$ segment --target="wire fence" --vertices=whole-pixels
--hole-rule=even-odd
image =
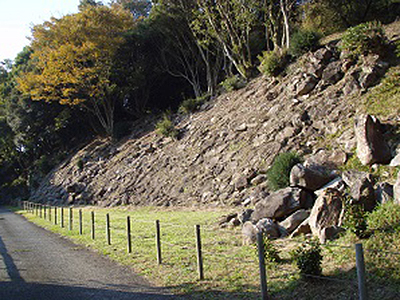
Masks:
[[[295,262],[287,255],[278,263],[267,263],[263,235],[258,237],[257,247],[251,246],[243,246],[241,232],[208,225],[191,225],[166,222],[144,220],[129,216],[128,211],[125,215],[115,214],[105,214],[78,208],[49,206],[30,202],[22,202],[22,209],[38,218],[46,220],[53,225],[80,236],[90,236],[90,239],[103,241],[115,250],[136,256],[145,256],[147,260],[153,260],[163,266],[178,266],[174,271],[174,276],[187,280],[188,276],[195,280],[194,272],[198,280],[235,280],[238,285],[252,285],[259,291],[257,298],[270,299],[270,293],[277,295],[294,280],[307,280],[318,281],[318,284],[334,284],[341,293],[333,297],[325,295],[325,299],[400,299],[400,252],[383,250],[365,247],[361,244],[353,245],[336,244],[332,242],[321,246],[326,258],[334,255],[334,259],[324,259],[322,263],[323,275],[307,274],[300,274]],[[286,238],[283,242],[277,240],[276,245],[281,253],[287,254],[297,248],[304,241]],[[392,274],[387,274],[388,269],[393,270]],[[383,270],[382,265],[386,266]]]

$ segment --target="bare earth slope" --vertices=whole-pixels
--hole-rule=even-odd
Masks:
[[[115,205],[127,204],[140,205],[172,205],[219,206],[236,204],[263,197],[268,190],[264,174],[277,154],[281,152],[294,151],[334,164],[342,164],[354,149],[353,119],[360,105],[360,95],[378,83],[389,66],[385,59],[375,56],[368,56],[356,65],[341,59],[334,42],[313,53],[308,53],[288,69],[287,75],[277,79],[261,77],[254,79],[243,89],[222,95],[203,106],[201,111],[189,116],[176,116],[176,124],[182,136],[177,140],[159,136],[153,129],[154,119],[137,127],[129,138],[117,144],[104,140],[96,140],[79,151],[46,178],[33,196],[32,200],[60,203]],[[80,159],[83,163],[83,169],[77,167]]]

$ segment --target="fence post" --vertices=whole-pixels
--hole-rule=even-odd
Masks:
[[[55,206],[54,209],[54,225],[57,225],[57,206]]]
[[[257,233],[257,246],[258,250],[259,266],[260,279],[262,300],[269,300],[268,292],[267,287],[267,282],[266,271],[265,262],[264,247],[263,234],[261,231]]]
[[[40,208],[40,218],[44,217],[43,216],[43,205],[41,204],[39,204]]]
[[[106,236],[108,245],[111,245],[110,227],[110,218],[108,212],[106,215]]]
[[[202,251],[201,238],[200,225],[195,225],[196,241],[197,256],[198,272],[199,276],[199,280],[203,280],[204,278],[203,264]]]
[[[93,211],[91,213],[91,237],[94,241],[95,237],[95,215]]]
[[[82,211],[83,210],[79,209],[79,234],[82,235],[83,233],[83,222],[82,215]]]
[[[155,221],[156,229],[156,243],[157,257],[157,261],[159,265],[162,264],[161,246],[160,226],[160,221],[158,220]]]
[[[61,216],[60,214],[61,222],[60,221],[61,224],[61,228],[64,228],[64,207],[61,207]]]
[[[72,230],[73,228],[73,209],[71,206],[69,209],[69,230]]]
[[[48,211],[48,216],[50,223],[52,219],[51,210],[52,212],[52,206],[48,206],[49,210]]]
[[[368,298],[366,286],[365,273],[365,265],[364,260],[363,247],[361,243],[359,243],[355,245],[356,255],[356,264],[358,281],[359,297],[360,300],[367,300]]]
[[[130,218],[131,217],[127,216],[127,253],[132,253],[132,249],[131,236],[131,225]]]

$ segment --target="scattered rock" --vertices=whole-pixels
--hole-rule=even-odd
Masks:
[[[285,228],[285,229],[288,233],[292,233],[301,223],[309,217],[310,213],[310,212],[303,209],[297,211],[291,215],[283,221],[278,224],[280,225]]]
[[[376,189],[376,198],[377,202],[383,204],[393,200],[394,196],[394,190],[393,185],[390,184],[386,182],[382,182],[384,183],[379,183]]]
[[[256,222],[261,219],[266,218],[276,219],[280,219],[284,218],[292,213],[297,210],[309,204],[309,196],[307,192],[299,188],[288,187],[284,189],[279,190],[273,193],[266,198],[258,202],[255,208],[255,210],[252,216],[252,220]]]
[[[320,188],[332,180],[333,176],[325,168],[319,167],[308,168],[300,164],[296,164],[292,169],[290,173],[290,186],[296,186],[305,188],[309,190],[314,191]]]
[[[264,236],[268,237],[269,238],[279,238],[280,236],[280,231],[276,223],[274,223],[274,221],[268,218],[263,218],[257,222],[256,227],[259,231],[263,232]]]
[[[316,77],[311,75],[306,75],[305,77],[296,88],[296,95],[297,97],[309,94],[315,87],[317,85],[318,81]]]
[[[363,205],[364,209],[369,212],[371,212],[375,207],[377,203],[377,201],[375,193],[372,182],[370,181],[368,177],[363,177],[355,182],[355,183],[351,188],[351,196],[355,203]]]
[[[258,229],[257,228],[252,222],[248,221],[246,222],[245,222],[242,228],[242,232],[243,242],[244,245],[250,245],[256,242],[257,238]]]
[[[342,209],[342,204],[343,200],[340,192],[334,189],[327,189],[318,197],[312,210],[309,219],[309,224],[313,235],[318,237],[321,242],[325,242],[326,238],[326,233],[324,229],[339,225],[340,216]]]
[[[308,218],[302,222],[293,232],[290,236],[292,238],[301,235],[303,235],[311,233],[311,228],[309,224],[309,218]]]
[[[358,115],[355,120],[355,131],[357,142],[357,155],[363,165],[371,165],[375,163],[379,163],[388,164],[391,159],[391,153],[389,148],[383,136],[382,127],[378,119],[372,116],[368,115]]]
[[[254,211],[253,209],[247,209],[244,211],[240,214],[239,214],[238,218],[239,220],[242,224],[246,223],[246,222],[251,220],[251,217]]]

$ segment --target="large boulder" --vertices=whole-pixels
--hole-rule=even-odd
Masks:
[[[357,143],[357,155],[363,165],[371,165],[375,163],[379,163],[386,164],[390,163],[391,159],[391,153],[389,147],[384,138],[382,131],[382,126],[378,119],[372,116],[368,115],[359,115],[355,120],[355,131]]]
[[[283,221],[278,224],[283,227],[289,234],[293,232],[301,223],[309,217],[310,213],[309,211],[302,209],[297,211],[291,215]]]
[[[253,222],[257,222],[259,220],[264,218],[277,219],[282,219],[301,208],[311,208],[313,200],[310,194],[301,188],[288,187],[277,191],[271,194],[266,198],[258,202],[255,207],[255,211],[253,212],[252,217]]]
[[[290,238],[296,237],[296,236],[309,234],[311,233],[311,229],[309,223],[309,218],[307,218],[294,230],[290,236]]]
[[[335,228],[338,226],[342,209],[343,197],[341,193],[337,190],[333,189],[327,189],[318,197],[313,208],[312,208],[309,220],[309,224],[313,235],[318,237],[323,244],[327,240],[334,236],[327,236],[327,233],[336,231],[334,230],[327,230],[327,228]]]
[[[358,204],[363,205],[364,209],[369,212],[373,210],[377,204],[377,200],[375,192],[372,181],[367,177],[363,177],[356,181],[354,185],[351,188],[350,194],[355,203]]]
[[[306,167],[301,164],[296,164],[292,169],[290,173],[290,186],[296,186],[305,188],[309,190],[314,191],[320,188],[332,180],[337,175],[332,175],[329,171],[322,167]]]

